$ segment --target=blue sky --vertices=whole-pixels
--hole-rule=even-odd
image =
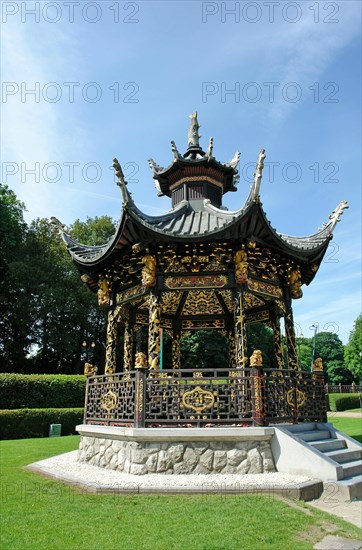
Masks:
[[[157,198],[147,160],[151,157],[164,166],[171,162],[170,140],[174,140],[182,153],[186,148],[190,112],[198,111],[204,149],[213,135],[215,158],[227,162],[237,149],[241,151],[239,192],[225,196],[224,204],[235,210],[241,207],[248,193],[252,168],[262,147],[267,155],[261,191],[263,205],[273,226],[281,232],[293,235],[313,234],[343,198],[351,205],[336,228],[332,245],[313,283],[304,289],[304,298],[293,302],[297,332],[311,337],[310,326],[317,321],[321,330],[335,330],[344,343],[361,308],[360,279],[361,187],[360,158],[361,144],[361,68],[360,49],[361,3],[357,1],[241,2],[150,2],[80,2],[2,2],[2,181],[7,183],[27,205],[27,219],[56,216],[65,224],[91,216],[107,214],[118,220],[122,200],[110,168],[114,155],[120,160],[136,203],[147,213],[158,214],[170,208],[169,198]]]

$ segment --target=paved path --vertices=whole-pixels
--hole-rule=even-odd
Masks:
[[[334,417],[357,418],[358,418],[362,419],[362,412],[357,412],[341,411],[337,411],[335,412],[328,412],[328,418],[330,419]]]
[[[327,496],[327,499],[322,496],[319,500],[311,501],[307,503],[314,507],[329,513],[337,516],[353,524],[362,529],[362,502],[361,500],[349,502],[350,501],[342,502],[333,502]]]

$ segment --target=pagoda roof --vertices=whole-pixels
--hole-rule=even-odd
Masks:
[[[302,271],[303,282],[308,284],[313,278],[317,269],[312,269],[312,264],[319,265],[326,251],[334,229],[344,209],[348,207],[346,201],[342,201],[330,216],[328,221],[314,234],[303,237],[285,235],[276,231],[268,220],[259,197],[260,179],[256,178],[252,185],[248,196],[242,208],[237,211],[231,211],[213,206],[209,200],[195,201],[183,201],[163,215],[151,216],[144,213],[137,207],[124,181],[119,183],[123,197],[121,217],[114,234],[108,242],[99,246],[92,246],[81,244],[60,227],[62,237],[73,260],[81,272],[98,271],[111,262],[115,255],[122,255],[122,251],[139,242],[197,242],[219,240],[252,240],[259,244],[272,248],[308,264]]]

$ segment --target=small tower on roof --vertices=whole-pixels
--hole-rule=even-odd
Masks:
[[[208,199],[216,208],[222,206],[222,195],[229,191],[236,191],[239,178],[237,167],[240,159],[240,153],[236,152],[231,161],[224,163],[218,162],[213,156],[213,138],[210,138],[209,146],[206,153],[199,145],[200,136],[198,132],[200,126],[197,119],[197,111],[189,116],[191,123],[188,132],[188,148],[182,156],[178,151],[175,143],[171,140],[171,145],[174,158],[172,163],[165,169],[150,159],[149,161],[159,196],[168,196],[172,198],[172,207],[176,206],[183,201],[189,201],[195,211],[202,209],[204,200]]]

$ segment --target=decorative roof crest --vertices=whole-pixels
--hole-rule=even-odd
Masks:
[[[266,157],[265,153],[265,149],[261,149],[260,153],[259,154],[256,166],[256,170],[253,176],[254,176],[253,190],[254,200],[258,198],[259,196],[260,188],[262,177],[262,173],[264,166],[264,161]]]
[[[201,137],[198,132],[199,128],[201,127],[198,123],[197,117],[197,113],[196,111],[190,115],[188,116],[191,120],[191,124],[188,131],[188,148],[195,147],[199,148],[199,140]]]

